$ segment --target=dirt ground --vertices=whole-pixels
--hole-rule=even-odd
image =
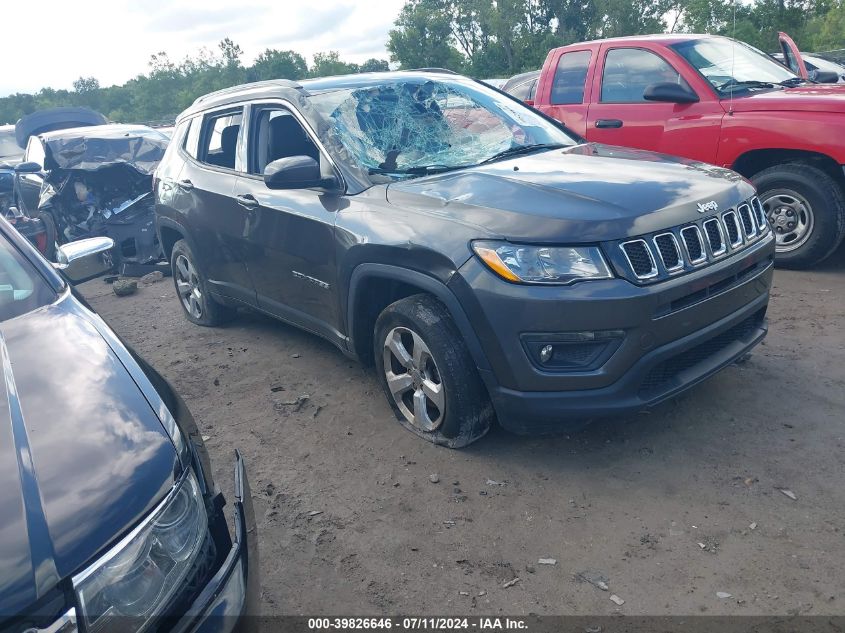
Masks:
[[[373,375],[318,338],[247,311],[225,329],[193,327],[183,317],[170,280],[142,287],[134,297],[117,298],[103,281],[85,283],[81,291],[112,327],[168,378],[185,398],[207,440],[219,486],[231,491],[232,450],[238,447],[246,457],[258,520],[264,613],[273,614],[677,614],[845,614],[845,415],[845,248],[820,269],[809,272],[777,271],[770,310],[770,335],[747,363],[727,369],[692,392],[649,413],[595,424],[577,435],[548,438],[517,437],[498,429],[465,451],[452,451],[419,441],[395,421]],[[582,579],[605,579],[609,592]],[[621,608],[609,599],[612,593],[625,600]],[[538,564],[541,558],[555,559],[557,564]]]

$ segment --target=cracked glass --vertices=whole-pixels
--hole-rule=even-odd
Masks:
[[[371,173],[402,177],[471,166],[495,158],[500,154],[535,146],[571,146],[577,141],[532,110],[483,86],[468,82],[430,80],[422,78],[404,80],[393,80],[361,87],[334,89],[312,95],[311,101],[329,123],[331,132],[354,157]]]

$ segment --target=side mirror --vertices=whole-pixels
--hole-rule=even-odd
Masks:
[[[699,97],[694,93],[680,84],[673,82],[663,82],[652,84],[646,87],[643,94],[643,98],[648,101],[678,103],[694,103],[699,101]]]
[[[834,84],[839,82],[839,76],[836,72],[832,71],[814,70],[809,73],[809,79],[818,83],[827,84]]]
[[[23,162],[15,166],[15,173],[39,173],[42,171],[42,167],[39,163],[31,161]]]
[[[116,243],[109,237],[93,237],[70,242],[58,247],[56,253],[57,262],[53,264],[56,269],[61,271],[68,280],[74,284],[81,283],[113,271],[115,266],[115,258],[111,255]]]
[[[265,168],[263,176],[266,186],[271,189],[294,189],[325,188],[330,189],[336,187],[336,182],[334,178],[325,179],[321,177],[320,167],[317,161],[311,157],[302,155],[282,158],[271,162]]]

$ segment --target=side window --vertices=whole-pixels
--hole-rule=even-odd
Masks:
[[[612,103],[635,103],[646,102],[642,94],[650,84],[670,82],[677,83],[691,90],[686,82],[675,69],[659,56],[643,49],[627,48],[623,49],[611,49],[606,56],[602,80],[601,101]]]
[[[512,96],[522,101],[523,101],[533,98],[528,95],[533,92],[532,89],[536,84],[536,80],[532,81],[530,80],[516,86],[509,91]]]
[[[186,153],[194,159],[198,159],[198,149],[202,118],[198,116],[187,121],[186,123],[189,127],[187,133],[184,138],[184,143],[183,148]]]
[[[46,156],[41,140],[34,136],[31,136],[28,141],[27,147],[25,151],[25,160],[38,163],[43,169]]]
[[[266,107],[262,108],[253,106],[249,148],[249,173],[262,175],[267,164],[278,159],[295,156],[309,156],[321,163],[320,152],[303,127],[292,113],[284,108],[274,107]]]
[[[530,84],[529,92],[528,93],[527,100],[533,101],[535,98],[536,90],[539,78],[535,78]]]
[[[216,113],[206,116],[204,120],[197,159],[202,162],[229,169],[235,169],[237,143],[242,120],[242,107],[234,111],[228,111],[224,113]]]
[[[560,58],[555,72],[551,95],[551,104],[557,105],[566,104],[583,104],[585,85],[591,58],[591,51],[574,51],[563,54]]]

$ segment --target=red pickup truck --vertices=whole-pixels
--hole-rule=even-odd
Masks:
[[[749,45],[720,36],[674,34],[607,39],[570,45],[552,50],[547,57],[534,94],[534,106],[592,142],[632,147],[680,156],[734,169],[755,184],[777,237],[777,263],[783,267],[811,267],[832,253],[845,236],[845,85],[824,85],[810,81],[797,49],[788,37],[782,36],[785,57],[795,72]]]

